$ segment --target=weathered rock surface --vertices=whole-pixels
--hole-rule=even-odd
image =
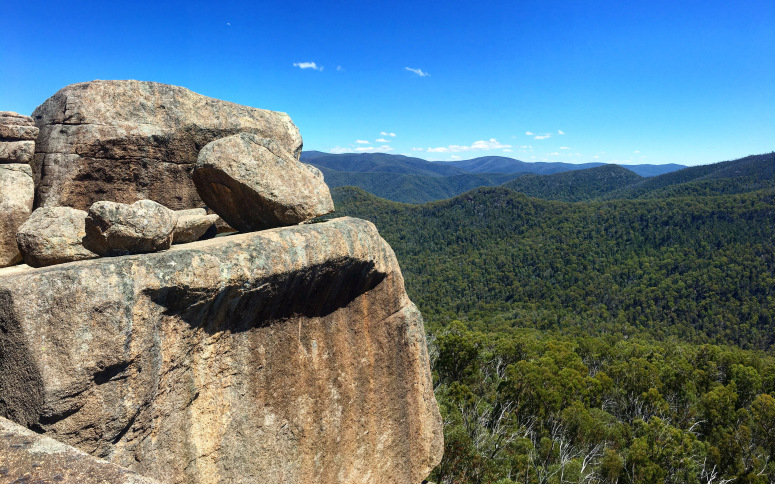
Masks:
[[[43,207],[35,210],[32,214],[18,229],[16,235],[17,244],[23,255],[24,262],[33,267],[41,267],[75,261],[96,258],[98,255],[86,249],[82,242],[85,235],[85,221],[88,214],[84,211],[68,207]]]
[[[0,125],[0,141],[27,140],[35,140],[39,132],[38,128],[34,126]]]
[[[158,482],[87,454],[77,449],[31,431],[26,428],[0,417],[0,483],[60,483],[99,484],[107,483],[116,484],[152,484]]]
[[[168,249],[171,245],[177,217],[173,211],[156,202],[149,200],[140,200],[130,205],[116,202],[102,201],[94,203],[88,210],[85,225],[86,235],[83,240],[84,247],[97,254],[105,256],[113,256],[153,252]]]
[[[239,231],[250,231],[296,224],[334,211],[334,207],[328,187],[322,179],[286,152],[278,142],[248,133],[244,133],[212,141],[201,150],[193,172],[193,180],[200,195],[207,206],[218,214],[230,225]]]
[[[32,174],[29,165],[17,164],[0,164],[0,267],[4,267],[21,262],[22,258],[17,246],[16,237],[17,228],[31,215],[33,205],[34,189]]]
[[[0,125],[17,126],[34,126],[34,121],[30,116],[22,115],[18,113],[10,111],[0,111]]]
[[[419,483],[442,457],[441,420],[433,393],[421,316],[407,297],[395,256],[370,222],[345,218],[324,222],[223,237],[181,245],[159,253],[85,261],[39,269],[22,266],[0,270],[0,414],[119,465],[166,482],[322,482]]]
[[[216,214],[212,214],[208,215],[206,210],[202,208],[200,209],[192,209],[177,211],[175,214],[177,219],[173,235],[173,243],[176,244],[193,242],[199,240],[204,237],[211,238],[217,234],[217,229],[216,224],[220,217]]]
[[[27,164],[32,161],[35,149],[35,141],[0,141],[0,163],[23,163]]]
[[[200,149],[212,140],[242,132],[250,132],[274,139],[297,159],[301,152],[302,140],[298,130],[287,114],[248,107],[203,96],[181,87],[149,82],[126,80],[122,81],[94,81],[66,86],[36,109],[32,115],[39,130],[33,167],[37,190],[37,206],[70,206],[85,210],[94,202],[104,200],[131,203],[140,199],[151,199],[173,209],[183,209],[203,206],[188,175]]]

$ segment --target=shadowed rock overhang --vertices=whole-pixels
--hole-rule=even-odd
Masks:
[[[159,253],[87,260],[38,269],[19,266],[0,271],[0,414],[98,457],[163,482],[420,482],[440,460],[442,449],[441,421],[433,393],[422,319],[407,296],[395,256],[370,222],[344,217],[323,223],[287,227],[184,244]]]

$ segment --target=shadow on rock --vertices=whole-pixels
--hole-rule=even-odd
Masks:
[[[232,285],[218,291],[209,291],[198,288],[175,286],[158,289],[149,289],[144,292],[153,302],[165,308],[164,315],[177,315],[193,327],[200,327],[211,334],[222,331],[241,332],[252,328],[270,326],[272,322],[295,316],[303,316],[308,318],[323,317],[349,305],[357,297],[373,289],[385,279],[386,275],[376,270],[374,262],[345,258],[311,266],[298,270],[255,279],[239,285]]]

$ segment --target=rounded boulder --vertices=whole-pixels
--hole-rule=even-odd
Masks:
[[[130,205],[116,202],[104,201],[96,202],[90,207],[86,220],[86,235],[83,242],[86,248],[102,256],[113,256],[154,252],[168,249],[171,245],[177,217],[173,211],[162,205],[151,200],[140,200]]]
[[[193,180],[199,194],[208,207],[218,214],[230,225],[239,231],[246,232],[296,224],[332,212],[334,207],[328,187],[320,176],[314,173],[288,153],[282,146],[273,140],[248,133],[243,133],[215,140],[202,148],[193,172]]]

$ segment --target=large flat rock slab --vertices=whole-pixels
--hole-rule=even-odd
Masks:
[[[239,133],[247,132],[274,139],[298,160],[302,147],[302,140],[298,130],[287,114],[244,106],[203,96],[182,87],[150,82],[127,80],[103,81],[99,80],[65,86],[35,110],[32,116],[40,132],[37,139],[33,164],[37,193],[36,206],[69,206],[86,211],[94,202],[104,200],[129,203],[142,199],[151,199],[173,209],[197,208],[202,206],[189,174],[201,148],[213,140]]]
[[[139,475],[45,436],[33,432],[0,416],[0,483],[47,483],[80,484],[154,484],[159,482]]]
[[[442,426],[433,390],[421,316],[407,296],[395,256],[370,222],[346,217],[326,222],[227,236],[173,247],[165,252],[81,261],[38,269],[20,266],[0,270],[0,414],[94,455],[163,482],[363,482],[386,483],[420,482],[442,458]]]

